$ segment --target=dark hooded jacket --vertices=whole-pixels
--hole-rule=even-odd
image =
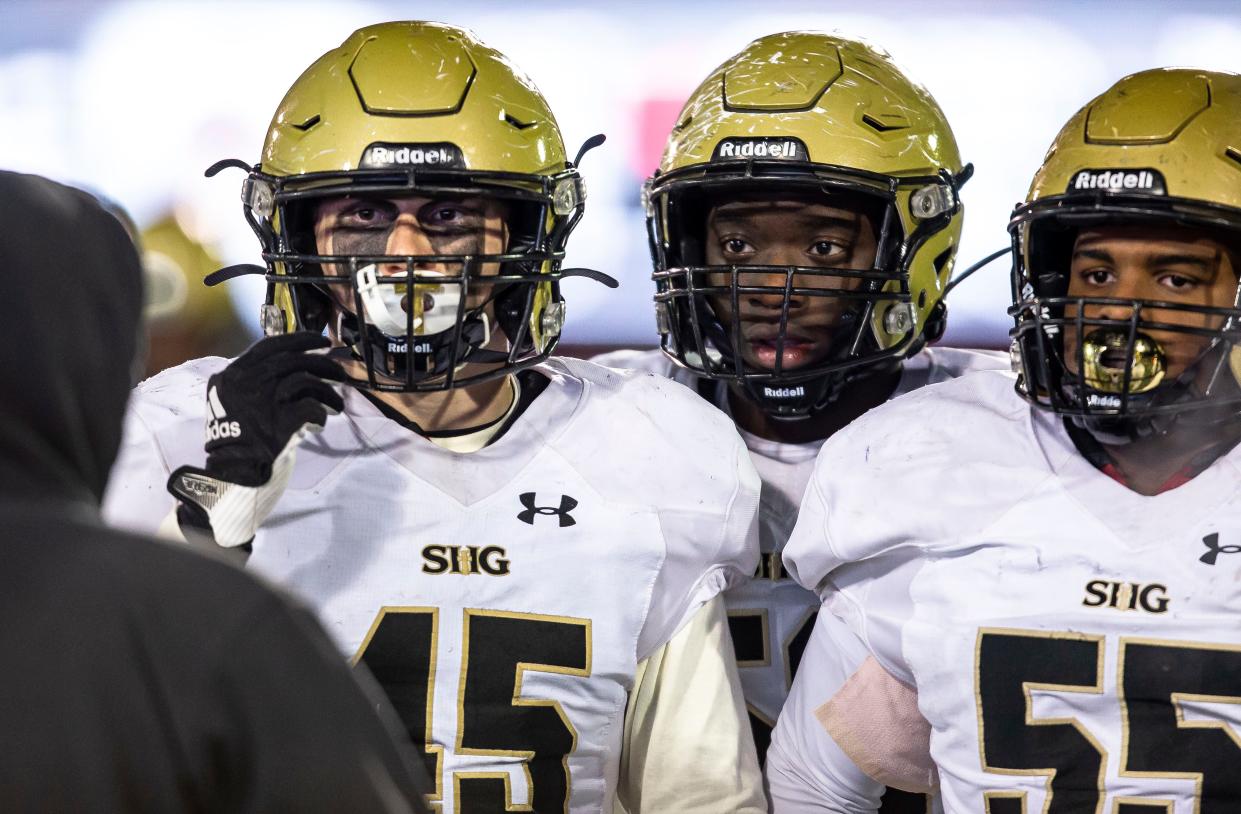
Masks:
[[[119,222],[86,193],[31,176],[0,172],[0,297],[7,309],[0,326],[0,736],[0,812],[402,812],[423,810],[407,753],[388,734],[397,729],[373,686],[360,685],[310,614],[223,561],[176,546],[108,530],[100,522],[97,508],[120,441],[122,418],[140,343],[141,273],[136,251]]]

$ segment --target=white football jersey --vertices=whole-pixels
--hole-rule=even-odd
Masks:
[[[501,811],[530,804],[537,811],[612,812],[625,708],[637,664],[665,644],[702,604],[755,570],[754,525],[759,483],[744,447],[728,419],[683,388],[648,374],[617,372],[585,362],[553,360],[538,368],[551,382],[500,439],[469,455],[449,453],[386,417],[358,391],[345,387],[346,410],[301,444],[289,486],[255,539],[249,565],[310,603],[345,653],[362,659],[384,687],[417,742],[422,739],[442,809]],[[184,365],[141,384],[132,399],[122,456],[113,474],[105,514],[115,524],[150,532],[174,505],[163,487],[171,466],[202,463],[205,380],[228,362],[209,358]]]
[[[780,555],[797,519],[798,509],[823,441],[801,444],[777,443],[740,430],[762,482],[759,518],[761,562],[752,578],[724,593],[745,697],[761,760],[821,605],[817,596],[786,576]],[[929,384],[954,378],[972,370],[1008,368],[1008,357],[1000,353],[931,347],[906,360],[894,397]],[[728,414],[729,409],[725,382],[705,381],[676,365],[658,349],[618,351],[596,357],[593,361],[610,367],[644,370],[680,382],[703,395]]]
[[[1241,811],[1241,449],[1233,450],[1185,485],[1149,498],[1131,491],[1093,467],[1074,447],[1059,417],[1031,408],[1014,393],[1011,375],[982,373],[916,392],[873,411],[826,443],[785,555],[786,566],[803,585],[817,589],[892,675],[916,687],[919,709],[931,725],[930,744],[947,812],[1075,812],[1204,814]]]

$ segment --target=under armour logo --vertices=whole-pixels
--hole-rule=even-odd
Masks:
[[[519,499],[525,509],[517,515],[518,519],[533,526],[535,515],[558,515],[560,528],[576,525],[576,520],[568,513],[578,505],[578,501],[567,495],[562,495],[559,507],[543,506],[535,506],[536,493],[532,492],[520,494]]]
[[[1219,537],[1218,533],[1210,533],[1203,538],[1203,542],[1209,550],[1200,557],[1200,562],[1214,566],[1220,554],[1230,554],[1241,553],[1241,545],[1232,545],[1220,546],[1218,542]]]

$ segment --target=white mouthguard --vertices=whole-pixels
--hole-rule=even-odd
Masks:
[[[365,311],[363,319],[387,335],[396,337],[405,336],[408,321],[402,303],[409,291],[409,273],[404,271],[384,277],[384,282],[380,282],[377,266],[371,264],[358,269],[356,283]],[[413,335],[418,336],[439,333],[452,328],[456,321],[461,296],[459,284],[436,285],[416,284],[408,298],[408,304],[413,310]],[[422,278],[443,275],[429,270],[415,270],[415,275]]]

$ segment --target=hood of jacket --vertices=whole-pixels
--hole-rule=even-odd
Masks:
[[[0,171],[0,300],[6,312],[0,323],[0,499],[65,500],[98,504],[120,444],[122,421],[141,345],[142,275],[136,248],[118,219],[88,193],[35,176]]]

